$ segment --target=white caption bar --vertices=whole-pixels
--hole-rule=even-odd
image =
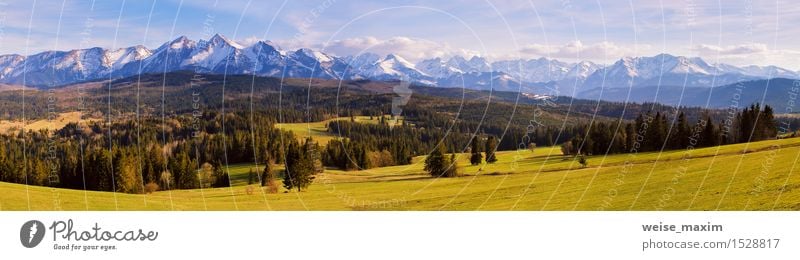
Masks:
[[[62,259],[212,259],[233,259],[257,256],[262,259],[537,259],[556,257],[560,259],[673,259],[678,256],[693,259],[767,259],[773,257],[796,257],[800,251],[800,213],[792,212],[489,212],[0,212],[0,249],[4,258]],[[34,227],[39,221],[45,228]]]

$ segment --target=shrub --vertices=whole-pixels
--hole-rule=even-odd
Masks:
[[[572,142],[568,141],[564,143],[563,143],[561,147],[561,151],[563,155],[570,155],[572,151]]]
[[[588,165],[588,163],[585,157],[586,156],[580,155],[578,159],[579,162],[582,168],[586,168]]]
[[[278,193],[279,189],[279,186],[277,182],[273,180],[273,181],[268,182],[266,189],[267,193],[273,194]]]
[[[146,184],[144,188],[146,193],[149,194],[153,193],[154,192],[159,190],[159,185],[154,182],[149,182],[151,183]]]

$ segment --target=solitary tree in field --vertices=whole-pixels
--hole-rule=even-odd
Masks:
[[[446,162],[448,163],[443,175],[445,177],[456,177],[460,176],[460,169],[458,166],[458,164],[455,153],[451,153],[450,159]]]
[[[483,157],[480,151],[479,147],[479,139],[476,137],[472,139],[471,146],[471,152],[470,163],[473,165],[480,165]]]
[[[288,149],[285,163],[286,167],[283,184],[286,189],[297,189],[297,191],[301,191],[310,185],[314,178],[314,169],[313,162],[309,155],[301,147],[297,142],[292,142]]]
[[[582,168],[584,168],[588,166],[588,163],[585,157],[586,156],[580,155],[578,159],[579,160],[579,164],[580,164]]]
[[[449,161],[445,156],[446,151],[443,144],[441,144],[429,154],[424,163],[424,168],[431,176],[436,177],[440,177],[445,175],[445,171],[449,165]]]
[[[497,146],[497,141],[495,137],[493,136],[489,136],[487,140],[485,145],[486,161],[488,163],[493,163],[497,161],[497,159],[495,155],[495,150]]]

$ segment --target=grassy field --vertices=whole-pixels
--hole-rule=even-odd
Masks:
[[[58,189],[4,183],[0,183],[0,210],[800,210],[800,175],[795,164],[800,153],[800,139],[783,139],[692,150],[587,157],[588,167],[583,168],[571,157],[562,156],[557,147],[538,147],[535,152],[515,151],[498,153],[499,162],[491,165],[468,166],[466,154],[458,156],[466,176],[457,178],[433,178],[422,172],[421,157],[415,158],[415,164],[349,172],[328,169],[317,178],[307,191],[269,194],[253,185],[248,195],[247,174],[252,165],[232,165],[229,169],[234,187],[228,188],[164,191],[143,195]]]
[[[338,118],[330,119],[325,121],[305,123],[284,123],[276,124],[276,128],[294,132],[297,137],[301,141],[310,136],[321,145],[326,145],[330,140],[339,137],[328,132],[327,127],[328,122],[336,120],[352,120],[348,117],[340,117]],[[380,123],[380,117],[376,116],[375,117],[365,116],[357,116],[353,118],[355,122],[371,124],[376,124]],[[403,117],[397,117],[397,120],[390,120],[388,116],[384,116],[387,118],[387,122],[391,125],[402,124]]]
[[[37,131],[46,129],[55,130],[64,128],[67,124],[80,122],[81,116],[81,112],[68,112],[59,114],[58,117],[52,120],[43,119],[41,120],[27,121],[25,127],[26,131],[27,130]],[[2,120],[0,123],[0,132],[5,133],[21,130],[23,126],[23,121],[16,121]]]

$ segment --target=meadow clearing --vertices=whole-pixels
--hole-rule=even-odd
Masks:
[[[336,118],[318,122],[300,123],[279,123],[275,125],[275,127],[286,131],[290,131],[294,132],[298,139],[301,141],[310,136],[321,145],[326,145],[330,140],[343,137],[328,132],[327,125],[330,122],[336,120],[351,120],[350,117],[339,117]],[[354,116],[352,120],[358,123],[372,124],[376,124],[380,123],[380,116]],[[384,116],[390,126],[401,124],[404,118],[401,116],[396,117],[396,120],[391,120],[389,116]]]
[[[25,122],[18,120],[11,121],[9,120],[0,120],[0,133],[12,133],[20,130],[24,128],[26,130],[38,131],[43,130],[50,130],[52,131],[64,128],[67,124],[80,122],[82,114],[81,112],[66,112],[59,114],[51,120],[46,119],[32,120]]]

